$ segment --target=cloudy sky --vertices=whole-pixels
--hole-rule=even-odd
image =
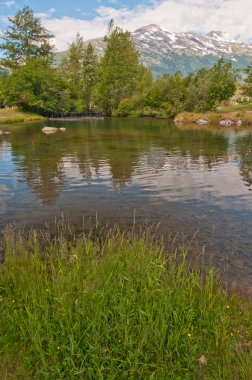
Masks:
[[[252,8],[252,0],[144,0],[140,1],[134,0],[40,0],[10,0],[0,1],[0,29],[3,30],[7,27],[7,17],[14,14],[25,5],[29,5],[42,20],[44,25],[55,34],[55,43],[57,50],[64,50],[74,37],[78,30],[86,39],[103,36],[106,31],[109,20],[114,17],[116,24],[131,31],[133,31],[139,27],[150,24],[157,24],[171,31],[193,31],[202,33],[206,33],[213,30],[220,30],[226,33],[227,38],[248,42],[252,42],[252,24],[251,20]]]

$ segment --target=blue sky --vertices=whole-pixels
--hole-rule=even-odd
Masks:
[[[30,1],[8,0],[0,2],[0,9],[1,15],[7,16],[12,13],[26,5],[28,5],[34,10],[38,13],[47,13],[50,9],[54,11],[55,16],[60,17],[66,16],[90,19],[94,18],[97,14],[96,10],[99,6],[112,7],[116,9],[126,7],[129,9],[134,9],[134,7],[140,4],[151,4],[152,1],[145,0],[147,1],[127,0],[70,0],[50,0],[52,1],[46,0],[42,1],[36,0]]]
[[[13,15],[25,5],[29,5],[41,19],[43,24],[55,35],[54,44],[58,50],[64,50],[73,39],[78,31],[86,39],[99,37],[105,34],[109,20],[114,17],[116,24],[132,32],[142,26],[150,24],[157,24],[172,32],[180,32],[193,31],[207,33],[212,30],[220,30],[225,33],[227,38],[243,41],[251,41],[252,31],[251,15],[252,11],[252,0],[129,0],[46,0],[42,1],[36,0],[0,0],[0,30],[5,30],[8,23],[7,17]]]

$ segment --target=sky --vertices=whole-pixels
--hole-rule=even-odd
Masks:
[[[55,35],[54,44],[57,50],[61,51],[66,49],[78,32],[86,39],[101,37],[106,33],[108,23],[111,18],[115,19],[115,24],[130,31],[149,24],[157,24],[172,32],[192,32],[207,33],[213,30],[225,32],[226,38],[244,42],[252,42],[252,24],[251,20],[252,8],[252,0],[145,0],[139,1],[133,0],[22,0],[0,0],[0,31],[6,30],[8,23],[8,17],[13,15],[26,4],[41,18],[43,25]]]

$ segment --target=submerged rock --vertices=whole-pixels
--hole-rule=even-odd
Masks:
[[[234,125],[234,121],[232,119],[226,118],[227,119],[223,119],[219,121],[219,125],[221,126],[230,127]]]
[[[60,129],[59,127],[59,131],[64,132],[66,132],[66,128],[61,127]]]
[[[0,131],[0,135],[4,135],[5,134],[6,135],[12,133],[7,131],[1,130]]]
[[[43,133],[48,134],[52,134],[58,132],[58,128],[52,127],[44,127],[42,130]]]

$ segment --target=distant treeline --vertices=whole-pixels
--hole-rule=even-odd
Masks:
[[[25,7],[9,20],[10,25],[3,35],[3,42],[0,46],[5,57],[0,61],[2,66],[8,68],[9,76],[0,71],[0,106],[17,106],[25,110],[45,115],[94,112],[109,116],[164,117],[172,117],[183,111],[203,112],[213,110],[223,101],[233,96],[236,90],[238,76],[231,63],[221,59],[212,68],[204,68],[185,77],[178,73],[171,75],[166,74],[154,81],[151,71],[140,62],[140,57],[129,32],[115,26],[112,20],[109,25],[106,37],[106,47],[103,57],[98,59],[91,44],[86,45],[82,37],[78,33],[75,39],[69,46],[67,54],[57,68],[54,63],[54,48],[51,41],[54,36],[42,26],[41,21],[29,7]],[[252,96],[252,65],[245,70],[246,78],[242,87],[242,94],[248,97]]]

